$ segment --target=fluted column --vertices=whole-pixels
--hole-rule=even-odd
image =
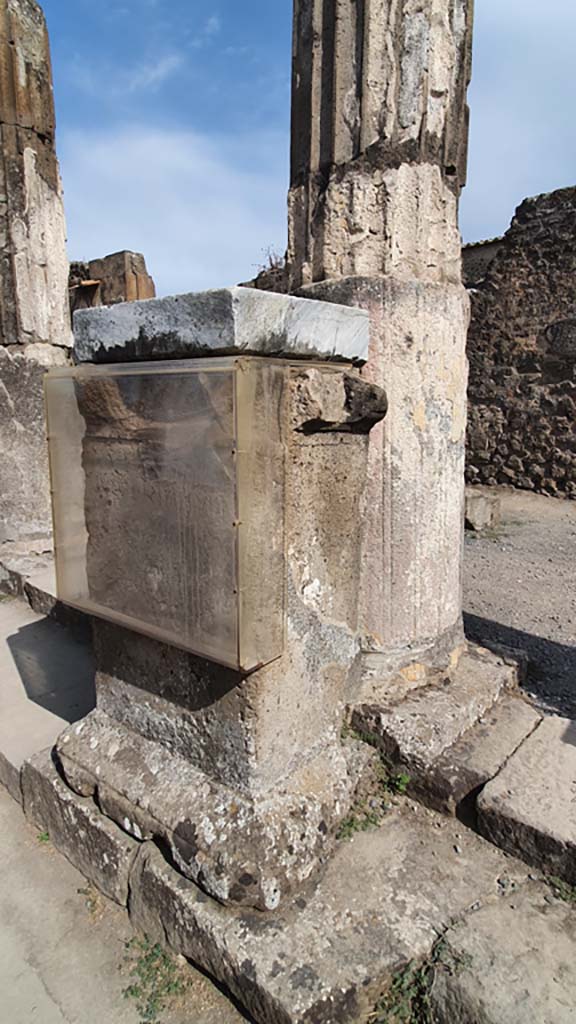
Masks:
[[[471,71],[472,0],[296,0],[294,24],[292,147],[288,256],[291,290],[369,308],[372,322],[371,355],[365,374],[387,387],[390,404],[388,420],[372,434],[369,473],[363,518],[362,614],[365,630],[366,664],[376,676],[400,668],[412,674],[414,661],[448,664],[461,643],[461,575],[467,366],[465,348],[469,309],[461,274],[458,198],[466,176],[468,129],[467,89]]]

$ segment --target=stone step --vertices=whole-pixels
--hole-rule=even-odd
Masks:
[[[25,760],[54,743],[67,724],[78,720],[88,713],[95,704],[94,666],[90,647],[74,633],[60,624],[33,611],[23,599],[9,598],[0,601],[0,780],[15,799],[21,801],[20,770]]]
[[[455,745],[441,755],[428,770],[412,777],[409,791],[428,806],[445,813],[456,815],[469,825],[476,826],[476,798],[484,786],[495,777],[508,760],[541,722],[542,716],[521,696],[514,694],[505,694]]]
[[[496,778],[485,787],[478,800],[478,827],[483,835],[497,845],[549,874],[557,876],[576,886],[576,721],[557,717],[548,717],[543,720],[532,734],[519,748]]]
[[[438,1024],[460,1024],[464,1022],[492,1024],[574,1024],[576,1017],[576,908],[555,898],[548,886],[533,881],[507,897],[485,905],[448,931],[444,938],[439,965],[436,970],[431,996],[434,1019]]]
[[[353,708],[351,720],[354,729],[381,749],[386,759],[392,764],[404,768],[413,779],[424,777],[445,753],[452,748],[507,694],[517,690],[517,669],[509,660],[480,648],[470,646],[463,655],[452,678],[447,677],[439,683],[411,691],[403,701],[389,704],[364,704]]]

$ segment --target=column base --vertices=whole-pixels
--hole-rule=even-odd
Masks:
[[[97,709],[81,722],[69,727],[59,738],[56,749],[57,759],[68,785],[83,797],[93,796],[104,814],[137,840],[155,839],[179,871],[221,902],[267,910],[275,909],[288,894],[295,892],[319,871],[332,853],[338,826],[348,813],[364,771],[374,754],[370,748],[357,743],[328,746],[276,789],[265,794],[241,792],[218,783],[163,746],[135,734]]]

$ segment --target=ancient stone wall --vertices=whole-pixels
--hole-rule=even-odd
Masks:
[[[471,482],[486,484],[504,483],[541,492],[576,498],[576,289],[576,186],[526,200],[517,210],[510,227],[480,283],[471,291],[472,317],[468,345],[470,369],[467,479]]]
[[[60,179],[54,144],[55,123],[48,38],[42,10],[34,0],[0,0],[0,391],[3,395],[0,406],[0,542],[29,542],[50,536],[51,522],[42,381],[46,368],[66,362],[72,341],[67,300],[68,265],[65,242],[65,225]]]
[[[156,294],[154,281],[148,273],[144,256],[130,251],[122,251],[86,262],[71,262],[69,280],[70,308],[72,313],[79,309],[154,298]]]

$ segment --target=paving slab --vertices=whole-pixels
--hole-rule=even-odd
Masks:
[[[20,598],[0,600],[0,781],[8,788],[15,799],[21,800],[19,774],[25,760],[53,744],[67,724],[83,718],[94,706],[95,700],[93,659],[89,646],[61,624],[36,613]]]
[[[120,970],[126,954],[125,943],[134,937],[126,912],[91,891],[82,875],[57,853],[52,844],[38,841],[38,832],[27,823],[20,809],[0,786],[0,859],[3,867],[0,876],[0,1020],[6,1024],[139,1024],[142,1018],[133,1001],[124,998],[123,991],[130,981],[126,970]],[[183,964],[187,986],[185,995],[179,1003],[171,1004],[161,1016],[162,1024],[240,1024],[245,1019],[206,977]]]
[[[438,969],[432,991],[432,1002],[437,1024],[567,1024],[576,1022],[576,908],[553,898],[547,886],[533,882],[497,902],[480,908],[447,933],[442,958],[450,966],[449,970]]]
[[[478,902],[490,899],[502,891],[502,878],[525,879],[526,869],[456,823],[408,801],[401,801],[376,831],[356,835],[351,841],[342,843],[317,888],[302,893],[283,909],[264,914],[249,910],[226,909],[176,872],[152,843],[146,843],[139,854],[131,879],[130,911],[135,925],[157,941],[164,941],[199,964],[226,985],[261,1024],[341,1024],[365,1020],[391,974],[413,958],[426,955],[444,929]]]
[[[523,858],[527,862],[574,885],[576,881],[576,720],[548,716],[522,745],[495,779],[486,786],[478,800],[478,826],[483,835],[503,849]]]

